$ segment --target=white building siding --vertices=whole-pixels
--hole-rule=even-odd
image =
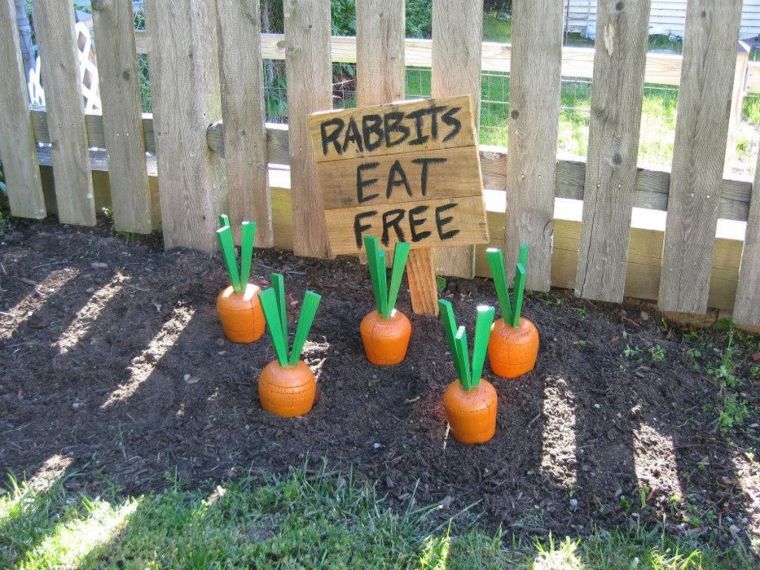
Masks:
[[[649,29],[650,34],[672,35],[683,38],[686,5],[688,0],[652,0]],[[595,29],[597,0],[564,0],[565,10],[566,27],[569,32],[580,33],[589,37],[595,37]],[[740,35],[742,39],[753,38],[760,35],[760,0],[744,0]]]

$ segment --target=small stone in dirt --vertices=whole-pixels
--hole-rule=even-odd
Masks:
[[[441,502],[441,506],[444,508],[449,508],[452,504],[454,500],[454,498],[450,496],[446,496]]]
[[[72,403],[72,409],[76,410],[80,409],[82,405],[80,402],[76,401]]]
[[[90,264],[91,268],[96,269],[105,269],[109,268],[107,263],[99,262],[94,262]]]
[[[650,315],[645,311],[641,311],[640,315],[640,319],[643,321],[648,321],[650,317]]]
[[[217,346],[224,346],[225,342],[223,338],[218,338],[216,342]]]
[[[380,449],[382,446],[382,444],[376,442],[376,443],[373,444],[373,448],[376,450]]]
[[[186,380],[186,383],[189,384],[195,384],[199,382],[201,380],[197,377],[192,376]]]
[[[578,500],[574,498],[571,498],[569,501],[570,509],[573,511],[577,510],[578,506]]]

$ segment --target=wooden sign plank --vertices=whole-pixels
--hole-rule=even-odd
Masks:
[[[309,120],[311,139],[320,141],[315,158],[318,163],[371,156],[376,157],[417,151],[421,149],[432,150],[473,146],[475,142],[473,117],[468,96],[448,98],[445,108],[430,99],[392,103],[374,106],[371,113],[366,111],[366,107],[313,113]]]
[[[597,7],[597,32],[592,97],[592,112],[590,121],[588,155],[584,188],[583,217],[575,287],[575,294],[585,298],[611,302],[623,302],[629,234],[635,188],[646,53],[648,46],[648,27],[650,1],[612,3],[599,0]]]
[[[469,95],[471,100],[475,125],[479,123],[480,92],[481,80],[481,61],[483,26],[483,0],[434,0],[432,14],[432,52],[431,93],[434,98],[462,95]],[[456,248],[448,248],[436,253],[436,265],[439,272],[445,275],[470,278],[474,277],[475,247],[470,245]]]
[[[481,195],[481,189],[472,182],[480,178],[479,160],[473,160],[472,147],[462,147],[442,151],[422,151],[399,155],[382,155],[372,159],[360,158],[340,162],[340,167],[318,169],[325,210],[358,206],[363,202],[371,201],[373,205],[394,204],[419,201],[423,197],[430,199],[452,198]]]
[[[217,247],[215,230],[218,213],[226,206],[226,184],[222,159],[208,148],[206,137],[207,126],[221,116],[219,87],[216,14],[211,4],[202,0],[164,0],[146,4],[148,26],[152,35],[150,61],[154,95],[154,126],[157,150],[162,226],[165,246],[169,248],[184,246],[206,251],[215,251]]]
[[[84,111],[77,51],[73,6],[69,0],[34,0],[33,5],[36,36],[39,43],[43,82],[47,96],[48,129],[51,137],[56,199],[59,219],[63,223],[83,225],[94,225],[96,221],[90,162],[84,118]]]
[[[411,115],[428,121],[426,131],[424,121],[414,121],[426,138],[423,144],[415,144],[409,129],[397,139],[398,130],[392,130],[395,136],[377,138],[377,145],[360,147],[363,135],[358,133],[339,145],[335,144],[335,138],[325,124],[336,124],[332,116],[345,116],[345,112],[315,113],[310,116],[312,143],[317,153],[335,156],[337,160],[316,162],[325,206],[329,205],[325,212],[331,254],[358,254],[362,252],[364,235],[376,235],[386,246],[398,242],[410,242],[415,249],[427,247],[487,243],[488,233],[478,152],[474,140],[473,125],[458,120],[460,116],[471,117],[469,98],[429,99],[422,108],[419,101],[401,102],[392,106],[397,125],[401,125],[410,115],[420,110],[435,110],[434,114]],[[354,124],[366,123],[365,117],[381,117],[390,107],[385,105],[360,108],[353,111]],[[474,142],[470,146],[447,148],[445,144],[458,138]],[[354,158],[359,151],[362,157],[347,159],[342,157],[349,152]],[[448,119],[435,120],[436,114]],[[406,152],[395,152],[398,147]]]
[[[358,253],[362,248],[363,235],[376,235],[385,246],[391,246],[397,242],[410,242],[412,249],[431,246],[430,244],[453,246],[463,244],[488,243],[489,235],[482,196],[470,196],[453,200],[429,200],[400,204],[388,204],[366,207],[326,210],[325,217],[330,234],[331,253],[335,255]]]
[[[234,232],[239,233],[242,220],[252,220],[256,222],[256,247],[271,247],[273,243],[271,196],[268,179],[264,97],[264,81],[261,60],[261,30],[259,0],[217,0],[217,12],[219,23],[220,77],[224,134],[225,162],[228,190],[228,211]]]
[[[743,325],[760,326],[760,153],[756,169],[750,208],[741,260],[739,277],[733,312],[733,322]]]
[[[330,55],[331,27],[330,0],[284,0],[284,20],[286,44],[286,70],[289,125],[292,205],[293,226],[298,229],[293,238],[293,250],[298,255],[317,257],[326,257],[328,253],[327,235],[323,217],[316,214],[322,211],[322,200],[319,188],[309,130],[308,115],[313,112],[332,108],[332,65]]]
[[[705,313],[707,309],[712,260],[729,121],[731,98],[742,5],[741,0],[691,0],[687,6],[683,60],[667,218],[658,305],[662,311]]]
[[[505,253],[507,267],[514,267],[518,261],[519,244],[529,243],[529,254],[527,288],[544,292],[550,288],[557,137],[560,105],[563,10],[562,2],[555,0],[536,0],[532,2],[521,1],[513,4],[513,27],[510,96],[509,147],[507,173],[507,223]]]
[[[46,211],[38,167],[35,143],[26,87],[26,82],[21,55],[19,35],[15,15],[14,0],[0,0],[0,21],[6,22],[5,30],[0,36],[0,75],[4,78],[0,84],[0,154],[2,156],[5,179],[8,187],[11,216],[39,219],[46,217]]]
[[[93,15],[103,113],[104,133],[109,162],[111,197],[115,229],[119,231],[149,234],[152,230],[151,202],[146,165],[139,78],[134,36],[134,16],[131,2],[94,2]]]

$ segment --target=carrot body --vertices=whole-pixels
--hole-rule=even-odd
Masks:
[[[232,342],[239,343],[251,343],[257,341],[263,336],[265,329],[265,321],[259,298],[259,287],[249,283],[243,293],[235,293],[232,285],[226,288],[218,295],[216,305],[218,314],[220,318],[225,336]]]
[[[406,355],[412,331],[411,321],[401,312],[394,309],[387,319],[383,319],[377,310],[372,311],[363,318],[360,324],[360,333],[368,360],[374,365],[395,365],[401,363]]]
[[[258,389],[260,401],[263,409],[278,416],[285,417],[301,416],[307,414],[313,407],[316,397],[317,390],[315,377],[311,369],[300,359],[295,366],[282,367],[277,361],[273,361],[264,368],[260,377]]]
[[[497,410],[498,404],[496,390],[487,380],[481,379],[478,385],[469,390],[464,390],[458,379],[449,385],[444,394],[444,405],[453,437],[458,441],[465,444],[477,444],[489,441],[495,435]]]
[[[488,347],[488,356],[491,369],[496,375],[506,378],[516,378],[533,370],[536,363],[539,347],[539,334],[535,325],[527,319],[520,317],[519,326],[515,328],[508,324],[502,319],[497,320],[492,327]]]

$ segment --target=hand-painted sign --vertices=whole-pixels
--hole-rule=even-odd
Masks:
[[[419,100],[353,109],[315,113],[308,117],[325,212],[331,254],[351,254],[361,252],[364,235],[375,235],[386,246],[399,242],[410,242],[412,249],[485,243],[489,240],[479,159],[469,96],[443,99]]]

